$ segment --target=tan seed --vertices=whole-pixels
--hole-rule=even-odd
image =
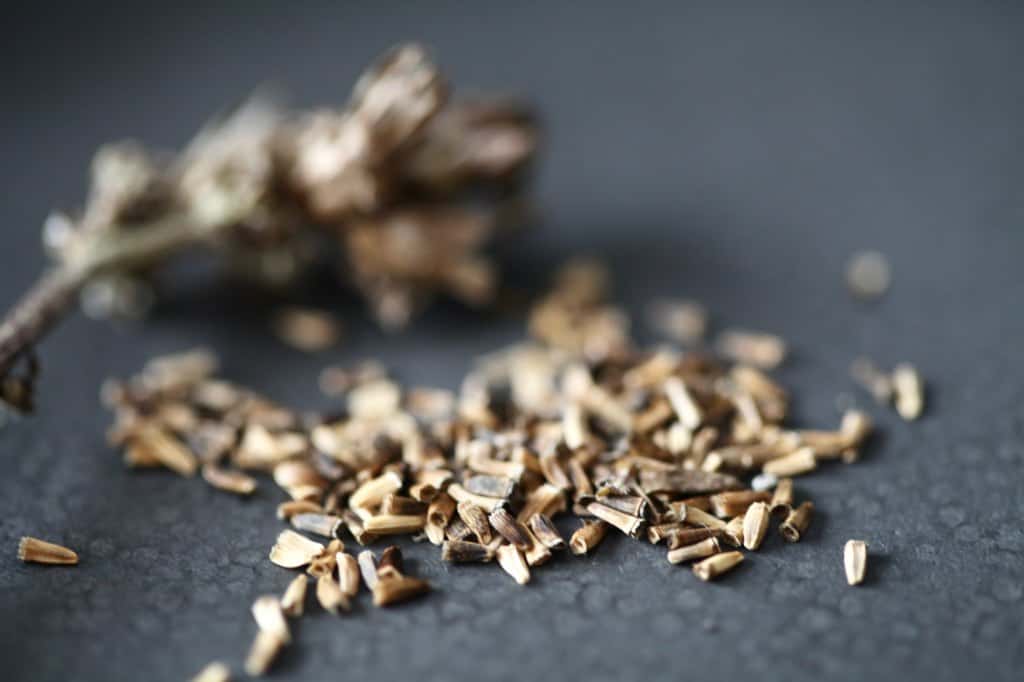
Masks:
[[[863,582],[865,576],[867,555],[867,546],[865,542],[858,540],[850,540],[845,544],[844,551],[844,567],[848,584],[852,586],[860,584]]]
[[[79,560],[76,552],[66,547],[31,537],[27,536],[21,538],[18,548],[18,557],[22,562],[58,565],[77,565]]]
[[[732,551],[713,555],[699,562],[693,566],[693,572],[700,579],[704,581],[710,581],[729,571],[742,562],[744,558],[742,553],[737,551]]]

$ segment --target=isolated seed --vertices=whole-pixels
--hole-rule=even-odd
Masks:
[[[688,561],[708,557],[717,553],[721,550],[717,538],[711,537],[696,543],[680,547],[669,551],[667,555],[668,561],[673,564],[677,564]]]
[[[911,421],[916,419],[922,414],[924,402],[923,390],[923,382],[920,375],[912,365],[904,363],[899,365],[893,370],[892,379],[895,395],[895,405],[898,413],[904,420]]]
[[[858,540],[850,540],[845,544],[844,551],[844,566],[848,584],[852,586],[862,583],[865,575],[867,555],[867,547],[865,542]]]
[[[336,558],[339,586],[342,592],[349,599],[353,598],[358,594],[360,582],[360,568],[355,557],[348,553],[343,552],[337,554]]]
[[[267,595],[259,598],[253,604],[251,611],[259,629],[273,635],[285,643],[289,643],[291,639],[290,631],[282,609],[281,603],[276,596]]]
[[[378,580],[372,589],[374,606],[380,607],[398,604],[424,594],[430,590],[430,586],[427,581],[417,578],[406,576],[390,576]]]
[[[518,584],[523,585],[527,584],[530,580],[530,572],[529,567],[521,551],[514,545],[507,544],[497,548],[496,555],[499,564],[503,570],[511,576]]]
[[[789,542],[798,542],[808,527],[810,523],[814,508],[813,502],[805,501],[798,507],[789,512],[786,518],[781,525],[779,530],[785,540]]]
[[[68,548],[31,537],[26,536],[21,538],[18,549],[18,558],[24,562],[59,565],[75,565],[79,562],[77,553]]]
[[[768,505],[762,501],[758,501],[751,504],[744,515],[743,528],[743,546],[749,550],[757,550],[763,541],[767,531],[770,519],[770,511]]]
[[[769,505],[772,512],[783,511],[788,515],[792,508],[794,499],[793,494],[793,481],[788,477],[779,479],[771,498]]]
[[[258,630],[245,662],[245,672],[250,676],[255,677],[265,675],[284,646],[284,642],[273,634],[263,630]]]
[[[814,470],[818,464],[813,448],[803,447],[788,455],[771,460],[764,464],[762,471],[779,477],[789,477],[801,475]]]
[[[292,530],[284,530],[279,535],[270,553],[270,559],[274,564],[287,568],[297,568],[308,564],[324,552],[324,545],[308,539]]]
[[[602,521],[595,522],[585,522],[578,530],[574,532],[570,539],[569,546],[573,554],[582,555],[589,553],[604,539],[608,526]]]
[[[350,604],[348,599],[342,591],[337,581],[330,575],[322,575],[317,579],[316,594],[317,598],[322,608],[327,611],[335,615],[339,614],[339,610],[350,611]]]
[[[700,579],[704,581],[709,581],[731,570],[737,565],[743,561],[743,553],[736,551],[722,553],[713,555],[701,561],[693,566],[693,572]]]
[[[191,682],[230,682],[231,675],[229,666],[219,661],[210,663],[191,680]]]
[[[303,615],[308,583],[308,576],[304,574],[299,574],[290,582],[283,595],[280,602],[283,613],[290,617],[296,618]]]

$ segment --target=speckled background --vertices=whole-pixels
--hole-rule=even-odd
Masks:
[[[102,141],[130,134],[161,145],[180,145],[207,114],[231,103],[266,78],[288,84],[299,105],[340,101],[362,64],[395,40],[413,37],[430,43],[459,86],[500,86],[531,95],[545,116],[549,140],[538,183],[539,225],[505,259],[512,282],[537,288],[547,267],[580,248],[606,256],[617,275],[617,296],[636,311],[653,295],[694,296],[709,305],[716,323],[777,331],[792,342],[793,358],[778,374],[795,392],[798,424],[834,425],[838,394],[854,395],[875,415],[882,431],[859,464],[827,467],[799,481],[798,494],[813,498],[820,510],[805,542],[784,547],[776,535],[727,580],[707,586],[648,546],[612,537],[592,558],[555,560],[522,589],[494,567],[447,567],[429,546],[408,546],[413,569],[437,586],[431,597],[395,610],[373,611],[364,595],[353,614],[335,619],[312,609],[274,675],[276,679],[654,679],[1019,680],[1024,659],[1024,535],[1020,507],[1024,494],[1024,318],[1019,311],[1024,292],[1024,7],[1012,2],[734,3],[553,7],[546,3],[463,7],[464,3],[347,5],[233,2],[197,11],[121,3],[11,11],[2,25],[0,306],[8,306],[43,264],[37,229],[48,207],[80,201],[89,154]],[[281,590],[291,574],[264,559],[279,527],[271,512],[280,494],[267,486],[246,502],[168,473],[129,472],[102,442],[107,419],[95,396],[102,377],[133,372],[152,354],[207,343],[224,354],[226,374],[294,405],[327,406],[314,387],[321,366],[378,355],[408,381],[454,387],[473,356],[522,335],[516,317],[483,317],[443,304],[399,338],[376,332],[352,296],[313,284],[295,300],[332,306],[348,320],[347,342],[335,352],[310,358],[284,348],[268,334],[265,302],[187,267],[147,326],[115,326],[74,318],[45,344],[41,413],[0,429],[0,666],[4,680],[184,680],[215,657],[239,669],[254,630],[247,608],[256,595]],[[910,426],[864,400],[846,377],[847,365],[856,355],[917,363],[929,381],[929,412]],[[896,280],[888,298],[873,307],[853,303],[840,284],[844,261],[858,248],[880,248],[892,261]],[[51,538],[79,549],[82,564],[73,570],[20,565],[14,549],[22,533]],[[844,586],[840,550],[851,536],[870,543],[869,581],[857,590]]]

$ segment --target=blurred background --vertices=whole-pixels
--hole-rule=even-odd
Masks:
[[[651,340],[639,313],[655,295],[694,298],[710,308],[713,329],[736,325],[778,333],[792,343],[793,357],[778,374],[794,391],[798,421],[825,425],[837,422],[836,395],[848,392],[872,409],[884,432],[858,466],[818,473],[805,486],[822,511],[814,537],[717,586],[698,585],[650,548],[615,542],[581,563],[559,562],[525,591],[495,572],[456,571],[414,554],[442,594],[395,612],[308,621],[277,677],[308,680],[332,674],[498,679],[539,675],[606,679],[704,671],[795,679],[888,677],[1013,679],[1021,664],[1024,535],[1016,502],[1023,493],[1022,318],[1014,307],[1024,293],[1024,6],[1011,2],[902,2],[448,3],[80,3],[10,7],[0,28],[4,75],[0,125],[0,308],[9,307],[45,265],[38,231],[49,209],[80,204],[91,154],[103,142],[131,136],[157,147],[180,148],[204,121],[267,82],[282,85],[294,107],[341,104],[364,66],[392,44],[409,39],[427,44],[458,92],[509,92],[531,100],[543,119],[544,141],[534,185],[537,216],[525,236],[502,247],[502,263],[513,286],[540,291],[557,262],[582,252],[603,258],[613,270],[615,298],[635,314],[640,338]],[[86,679],[185,679],[214,657],[240,663],[253,631],[247,608],[253,596],[281,588],[286,578],[264,560],[277,528],[263,501],[240,502],[173,475],[129,473],[102,440],[108,417],[95,398],[103,377],[128,375],[154,354],[205,344],[221,352],[227,376],[296,406],[321,406],[315,379],[323,365],[380,357],[405,381],[454,387],[476,355],[523,337],[522,317],[479,313],[441,302],[398,337],[380,333],[357,298],[316,277],[289,300],[331,308],[346,320],[345,341],[330,353],[310,357],[289,349],[268,333],[267,300],[187,269],[144,325],[96,323],[75,315],[44,344],[39,416],[10,422],[0,433],[0,556],[0,656],[13,679]],[[931,386],[928,415],[910,426],[868,403],[846,376],[857,355],[918,364]],[[842,282],[846,261],[861,248],[884,252],[893,267],[893,289],[875,305],[854,302]],[[36,572],[12,559],[17,536],[62,536],[84,556],[76,571]],[[841,585],[841,542],[864,535],[880,558],[874,584],[853,594]]]

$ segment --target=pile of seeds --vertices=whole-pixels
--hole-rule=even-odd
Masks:
[[[287,569],[304,569],[279,597],[262,597],[252,609],[260,630],[245,667],[250,674],[262,674],[290,639],[287,618],[303,613],[308,576],[315,580],[316,600],[329,612],[345,611],[364,585],[378,607],[394,604],[429,591],[427,582],[405,573],[399,548],[389,546],[381,555],[352,549],[401,533],[431,542],[448,562],[493,562],[519,584],[529,583],[533,571],[565,549],[576,555],[592,553],[609,531],[665,547],[671,564],[694,561],[693,574],[708,581],[737,566],[746,551],[757,551],[772,526],[789,542],[799,542],[812,520],[813,502],[795,500],[793,479],[832,461],[853,462],[873,428],[864,412],[849,410],[833,430],[787,428],[788,393],[762,369],[782,362],[786,345],[770,335],[728,331],[716,345],[732,363],[702,351],[638,350],[631,344],[626,315],[604,302],[605,278],[593,264],[569,266],[530,317],[531,332],[543,343],[526,343],[483,358],[457,391],[399,386],[378,364],[325,371],[321,385],[347,404],[343,416],[300,415],[247,389],[214,378],[216,361],[207,351],[195,351],[154,360],[128,382],[109,382],[103,395],[117,416],[109,437],[132,467],[162,466],[188,476],[199,471],[210,486],[241,495],[251,494],[259,484],[251,472],[269,472],[288,499],[277,506],[277,517],[289,524],[270,550],[270,561]],[[852,583],[864,574],[860,545],[846,559]],[[563,537],[553,520],[569,513],[580,521],[569,538]]]

